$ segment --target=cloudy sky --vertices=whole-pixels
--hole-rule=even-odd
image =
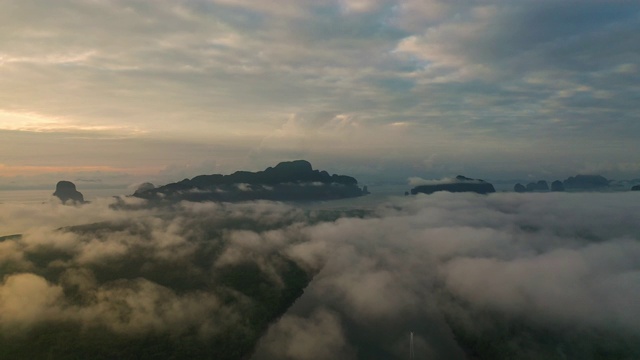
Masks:
[[[393,178],[402,182],[409,176],[437,177],[461,174],[487,178],[564,178],[577,173],[599,173],[616,179],[640,177],[640,111],[637,106],[640,95],[640,4],[632,1],[448,0],[57,0],[2,0],[0,10],[0,186],[47,184],[62,177],[111,184],[129,184],[140,180],[173,181],[199,174],[262,169],[279,161],[306,158],[317,168],[355,175],[362,179]]]

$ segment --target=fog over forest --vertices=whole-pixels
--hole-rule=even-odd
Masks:
[[[392,199],[370,210],[311,210],[275,202],[221,203],[180,203],[171,208],[147,208],[142,200],[100,200],[80,206],[64,206],[54,201],[38,205],[3,204],[0,210],[0,235],[23,234],[0,239],[0,340],[5,357],[54,352],[64,359],[64,347],[85,354],[108,349],[110,344],[124,344],[136,349],[152,349],[163,358],[208,358],[226,343],[241,346],[254,359],[408,359],[410,331],[414,333],[416,359],[631,359],[640,357],[640,234],[637,210],[638,193],[621,193],[498,193],[489,195],[440,193]],[[258,295],[237,287],[216,273],[250,263],[261,277]],[[255,325],[261,314],[270,312],[258,299],[272,300],[274,305],[310,280],[303,293],[274,323]],[[50,328],[54,333],[78,336],[42,335]],[[164,347],[153,342],[174,344]]]

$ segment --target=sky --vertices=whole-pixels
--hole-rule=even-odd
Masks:
[[[263,169],[284,160],[307,159],[317,168],[352,175],[366,181],[404,181],[412,175],[430,179],[460,174],[474,178],[497,179],[562,179],[580,173],[598,173],[614,179],[640,178],[640,109],[640,4],[634,1],[458,0],[152,0],[2,0],[0,10],[0,188],[49,187],[62,178],[87,186],[125,186],[149,180],[164,183],[204,174]]]

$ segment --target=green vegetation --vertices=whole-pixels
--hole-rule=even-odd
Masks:
[[[42,318],[12,324],[0,318],[0,359],[243,359],[251,354],[257,341],[271,323],[283,314],[302,292],[313,276],[276,249],[253,254],[250,249],[234,248],[233,237],[258,236],[274,229],[308,220],[301,212],[293,211],[279,218],[276,224],[243,214],[228,214],[222,217],[196,218],[163,218],[116,223],[99,223],[65,228],[56,231],[72,235],[75,246],[57,246],[53,243],[27,247],[20,245],[21,236],[4,236],[1,241],[16,241],[15,249],[21,249],[20,263],[2,262],[0,276],[6,282],[9,276],[30,272],[50,288],[61,289],[61,295],[53,300],[50,311],[42,311]],[[219,262],[227,251],[248,251],[239,261]],[[88,252],[92,245],[105,252]],[[170,243],[163,245],[164,237],[169,237]],[[176,227],[168,231],[170,222]],[[27,304],[35,299],[25,298]],[[111,248],[118,250],[109,254]]]

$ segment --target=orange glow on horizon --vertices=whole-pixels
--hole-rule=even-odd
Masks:
[[[133,175],[148,175],[156,173],[164,169],[162,166],[154,167],[143,167],[127,168],[107,166],[52,166],[10,165],[0,164],[0,177],[30,176],[37,175],[59,173],[79,173],[94,172],[117,173],[125,173]]]

